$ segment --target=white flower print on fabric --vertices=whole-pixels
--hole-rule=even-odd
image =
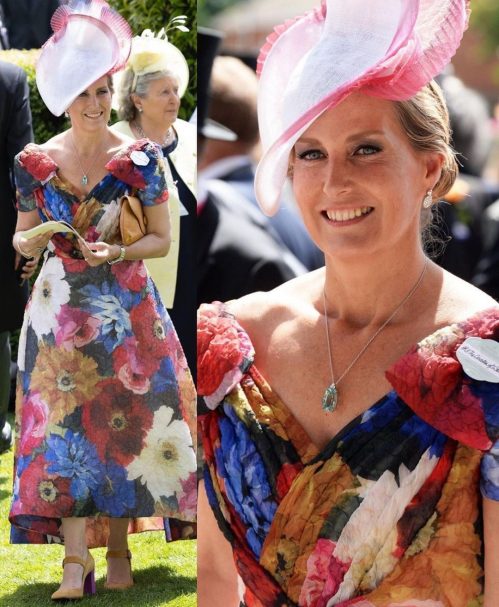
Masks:
[[[115,236],[117,231],[117,226],[119,226],[119,218],[121,206],[118,200],[112,200],[106,207],[95,228],[96,232],[99,234],[99,239],[106,242]]]
[[[36,334],[39,339],[53,331],[58,325],[57,315],[59,314],[61,307],[69,301],[70,295],[70,287],[65,279],[65,271],[62,261],[57,257],[52,257],[46,261],[34,286],[32,296],[30,311],[30,317],[31,325]]]
[[[147,488],[156,501],[160,501],[162,497],[169,497],[183,493],[182,481],[186,481],[196,469],[196,460],[191,437],[187,424],[181,420],[172,421],[173,409],[163,405],[155,413],[152,427],[146,436],[145,445],[140,455],[127,466],[128,480],[139,479]]]

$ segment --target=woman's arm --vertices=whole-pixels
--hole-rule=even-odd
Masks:
[[[198,493],[198,607],[238,607],[239,603],[238,588],[238,577],[233,558],[231,547],[221,532],[209,505],[204,487],[204,483],[200,483]]]
[[[483,497],[483,504],[484,533],[485,553],[485,585],[484,602],[483,607],[495,607],[499,606],[499,502]]]
[[[167,254],[170,247],[171,239],[170,217],[168,204],[164,203],[153,206],[143,206],[145,216],[147,220],[146,235],[131,245],[126,246],[125,260],[135,260],[159,257],[163,257]],[[115,244],[111,245],[103,242],[88,243],[88,248],[92,251],[91,255],[84,245],[80,247],[89,265],[96,266],[106,262],[117,258],[120,254],[121,250],[120,246]]]

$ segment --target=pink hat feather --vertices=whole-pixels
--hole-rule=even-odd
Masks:
[[[298,138],[324,111],[334,106],[355,90],[361,89],[369,94],[391,100],[409,99],[445,67],[457,50],[468,22],[468,0],[324,0],[320,7],[277,28],[268,38],[258,58],[260,81],[258,111],[263,154],[256,173],[255,190],[261,209],[272,216],[278,209],[281,192],[287,173],[289,154]]]

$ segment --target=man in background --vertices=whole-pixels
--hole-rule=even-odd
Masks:
[[[264,217],[258,206],[254,190],[255,164],[258,154],[259,133],[257,111],[257,77],[254,71],[239,59],[231,56],[217,56],[214,61],[211,78],[208,117],[233,131],[238,139],[228,141],[212,138],[208,139],[199,163],[200,179],[205,181],[215,179],[220,180],[231,185],[242,197],[248,201],[264,223],[268,226],[267,230],[274,237],[278,244],[290,252],[309,270],[313,270],[325,264],[323,255],[311,240],[293,203],[289,201],[282,201],[280,208],[276,215],[270,218]]]
[[[12,176],[14,157],[33,138],[29,100],[29,91],[25,72],[19,67],[0,61],[0,260],[0,283],[2,287],[2,295],[0,299],[0,452],[9,448],[11,443],[11,428],[6,418],[10,393],[10,366],[11,362],[10,333],[21,326],[27,298],[27,283],[20,278],[21,269],[16,273],[16,267],[23,266],[24,262],[14,250],[12,246],[12,239],[15,229],[17,213],[15,206],[15,192]],[[35,262],[31,262],[30,271],[34,270]]]
[[[4,24],[7,29],[10,44],[10,48],[23,49],[40,48],[52,34],[52,30],[50,26],[50,21],[53,14],[61,2],[58,0],[0,0],[0,6],[3,10],[5,20]]]

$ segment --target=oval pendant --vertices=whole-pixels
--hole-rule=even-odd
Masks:
[[[84,187],[85,186],[88,184],[88,179],[87,175],[83,175],[82,180],[81,178],[81,183]]]
[[[335,384],[333,382],[325,391],[322,400],[322,407],[324,411],[328,412],[332,412],[336,409],[338,400],[338,392]]]

